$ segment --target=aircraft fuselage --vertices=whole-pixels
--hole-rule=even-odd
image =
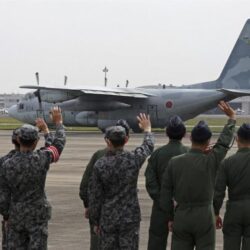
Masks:
[[[51,107],[57,105],[62,107],[64,123],[67,126],[96,126],[102,130],[108,126],[113,125],[119,119],[126,119],[133,130],[137,131],[138,128],[136,116],[140,113],[146,113],[150,115],[153,127],[161,128],[165,127],[167,121],[170,116],[177,114],[181,116],[183,120],[187,120],[209,109],[216,107],[220,100],[228,100],[233,99],[233,97],[227,96],[222,92],[215,90],[209,90],[179,89],[151,89],[144,92],[150,91],[153,96],[146,98],[137,99],[125,97],[110,97],[109,101],[105,102],[102,96],[92,98],[88,96],[81,96],[72,100],[53,104],[54,103],[43,102],[39,105],[37,98],[30,93],[30,98],[24,98],[16,105],[9,109],[9,114],[14,117],[26,123],[34,124],[35,119],[42,116],[49,125],[51,123],[49,115],[49,111]]]

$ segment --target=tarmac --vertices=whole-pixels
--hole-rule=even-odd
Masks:
[[[52,218],[49,223],[49,229],[48,250],[88,250],[90,241],[88,221],[83,217],[84,211],[83,204],[79,197],[79,187],[82,175],[87,164],[93,153],[97,150],[105,147],[102,133],[72,132],[68,132],[66,146],[58,163],[52,164],[47,177],[46,186],[47,196],[53,208],[52,213]],[[145,180],[144,175],[146,164],[145,162],[140,172],[138,182],[139,196],[142,218],[140,229],[140,250],[147,250],[148,231],[152,202],[147,193],[145,187]],[[0,131],[0,140],[1,144],[0,153],[0,157],[9,152],[13,147],[10,141],[11,131]],[[126,146],[126,150],[131,150],[142,143],[143,134],[131,134],[131,138]],[[160,133],[156,135],[156,148],[165,144],[167,140],[164,133]],[[222,249],[222,234],[221,230],[217,230],[217,235],[216,250]],[[190,145],[189,136],[188,134],[183,141],[185,145]],[[228,154],[229,156],[237,150],[235,143],[233,147]],[[38,145],[42,146],[45,140],[41,139]],[[221,213],[224,214],[224,205]],[[172,238],[169,237],[169,244]]]

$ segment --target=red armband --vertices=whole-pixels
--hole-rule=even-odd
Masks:
[[[52,153],[53,158],[53,162],[57,162],[59,160],[59,156],[60,156],[56,147],[54,146],[50,146],[45,149],[49,151]]]

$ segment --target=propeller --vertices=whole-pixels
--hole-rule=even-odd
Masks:
[[[40,92],[40,89],[37,89],[34,93],[37,98],[38,98],[39,108],[41,111],[42,109],[42,104]],[[39,85],[39,73],[37,71],[35,74],[38,87]]]
[[[67,81],[68,77],[66,76],[64,76],[64,86],[68,85],[67,84]]]

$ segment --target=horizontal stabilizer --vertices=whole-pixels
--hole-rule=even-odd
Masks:
[[[224,93],[225,93],[225,94],[237,97],[248,96],[250,96],[250,90],[246,89],[239,89],[241,90],[233,89],[226,89],[222,88],[222,89],[217,90]]]

